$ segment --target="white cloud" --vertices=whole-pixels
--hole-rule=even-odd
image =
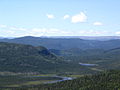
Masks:
[[[9,30],[9,31],[6,32],[10,34],[12,35],[16,32],[14,31]]]
[[[81,13],[73,16],[72,17],[72,23],[85,22],[87,21],[87,16],[84,14],[86,13],[80,12]]]
[[[45,15],[50,19],[53,19],[54,17],[54,15],[50,14]]]
[[[46,32],[47,31],[46,28],[34,28],[29,31],[30,35],[35,36],[43,36]]]
[[[14,30],[12,31],[16,30],[20,30],[25,31],[28,29],[24,28],[21,28],[13,26],[9,26],[1,24],[0,23],[0,28],[8,29],[9,30]]]
[[[67,15],[66,15],[62,18],[65,19],[67,19],[71,16]]]
[[[107,31],[95,30],[79,30],[78,33],[77,31],[75,35],[82,36],[95,36],[98,35],[96,36],[106,35],[110,32]]]
[[[24,31],[28,29],[24,28],[18,28],[18,30],[21,30]]]
[[[6,25],[0,24],[0,28],[6,28],[8,26]]]
[[[37,37],[42,36],[61,36],[70,35],[71,33],[71,32],[63,30],[62,30],[55,28],[34,28],[29,31],[30,35],[35,36],[39,36]]]
[[[36,37],[45,36],[94,36],[99,35],[97,36],[102,35],[109,35],[110,33],[110,32],[103,30],[105,31],[101,30],[76,30],[76,32],[72,30],[68,30],[53,28],[33,28],[29,29],[27,28],[23,28],[12,26],[7,27],[9,26],[6,27],[8,28],[3,28],[4,30],[1,29],[0,34],[0,36],[16,37],[29,36],[38,36]],[[120,35],[120,31],[116,32],[117,33],[113,32],[114,34],[119,35]]]
[[[94,22],[93,25],[98,26],[102,26],[104,24],[100,22]]]
[[[17,30],[18,28],[13,26],[8,28],[12,30]]]
[[[13,26],[9,27],[8,28],[8,29],[13,30],[19,30],[24,31],[28,29],[24,28],[21,28]]]
[[[114,33],[117,35],[120,35],[120,31],[118,31]]]

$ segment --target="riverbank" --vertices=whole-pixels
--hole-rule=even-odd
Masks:
[[[50,76],[46,75],[38,75],[34,76],[36,75],[30,75],[32,76],[28,75],[30,76],[24,75],[5,75],[7,76],[2,75],[1,77],[0,75],[0,88],[11,87],[30,87],[36,85],[45,84],[54,83],[61,82],[67,80],[73,80],[73,78],[72,77],[68,77],[53,75]]]

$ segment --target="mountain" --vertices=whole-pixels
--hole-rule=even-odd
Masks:
[[[120,39],[120,36],[51,36],[47,37],[46,35],[46,38],[78,38],[86,40],[96,40],[103,41],[116,39]],[[45,36],[44,37],[45,39]]]
[[[18,72],[16,71],[23,72],[29,72],[31,71],[45,73],[47,72],[52,73],[58,72],[63,73],[80,73],[78,74],[85,73],[90,73],[94,71],[100,71],[106,69],[115,69],[119,68],[119,58],[120,60],[119,54],[120,40],[118,39],[111,40],[105,41],[88,40],[84,40],[77,38],[47,38],[41,37],[43,38],[38,37],[34,37],[28,36],[30,37],[25,37],[10,39],[0,39],[2,45],[3,42],[3,45],[0,50],[2,51],[0,58],[1,65],[0,70],[1,71],[11,71]],[[88,67],[79,65],[79,63],[86,63],[97,64],[97,66],[92,67]],[[10,43],[5,43],[5,42],[9,42]],[[13,44],[13,43],[17,43],[18,44]],[[12,44],[13,46],[10,45]],[[46,47],[41,47],[44,46]],[[19,68],[14,68],[17,67]]]
[[[104,49],[106,50],[114,48],[120,47],[120,39],[116,39],[104,41],[94,40],[86,40],[78,38],[51,38],[39,37],[25,36],[27,37],[23,37],[11,39],[0,39],[0,42],[7,42],[16,43],[23,44],[27,44],[35,46],[44,46],[49,49],[65,50],[73,48],[78,48],[83,50],[88,49]]]
[[[81,66],[77,63],[78,64],[70,62],[69,62],[65,60],[61,57],[59,57],[52,53],[47,49],[45,47],[39,46],[36,47],[29,45],[18,44],[12,43],[1,42],[0,45],[0,72],[20,72],[25,73],[29,72],[42,73],[42,74],[47,73],[56,73],[54,74],[60,73],[64,73],[62,74],[69,73],[80,73],[78,74],[86,73],[86,71],[91,72],[93,71],[89,69],[89,68]],[[82,72],[80,71],[85,70]]]
[[[65,62],[50,52],[44,47],[40,46],[38,47],[34,47],[30,45],[26,45],[20,44],[9,43],[1,42],[0,45],[0,71],[18,72],[35,72],[44,73],[55,72],[57,68],[58,70],[59,68],[59,67],[62,63],[66,63]]]
[[[44,68],[45,69],[51,68],[55,67],[54,62],[58,63],[57,58],[56,56],[52,54],[45,48],[40,46],[38,47],[34,47],[30,45],[24,45],[20,44],[8,43],[1,42],[0,45],[0,71],[4,71],[19,72],[33,72],[31,71],[38,72],[42,72]]]

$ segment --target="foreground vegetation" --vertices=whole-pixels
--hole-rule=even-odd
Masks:
[[[27,86],[25,87],[29,86],[27,87],[34,85],[38,85],[52,81],[60,80],[63,78],[53,76],[52,74],[52,76],[48,75],[44,76],[46,75],[37,76],[39,75],[0,75],[0,88],[3,88],[10,87],[8,88],[13,87],[22,87]]]
[[[120,70],[113,70],[109,71],[105,71],[105,72],[93,75],[86,76],[78,78],[73,80],[69,80],[61,82],[50,84],[46,84],[40,85],[29,87],[13,88],[1,88],[1,90],[3,89],[3,90],[7,89],[5,90],[120,90]]]

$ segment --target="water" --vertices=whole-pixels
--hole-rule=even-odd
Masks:
[[[60,80],[56,80],[45,82],[44,84],[52,83],[63,82],[61,81],[72,80],[76,78],[66,77],[58,76],[54,75],[56,76],[29,76],[32,77],[49,77],[58,78]]]
[[[55,83],[64,81],[69,80],[73,80],[74,78],[69,77],[65,77],[57,76],[55,77],[62,78],[61,80],[50,81],[45,83],[45,84],[50,83]]]
[[[83,63],[79,63],[80,65],[85,66],[97,66],[97,64],[91,64]]]

